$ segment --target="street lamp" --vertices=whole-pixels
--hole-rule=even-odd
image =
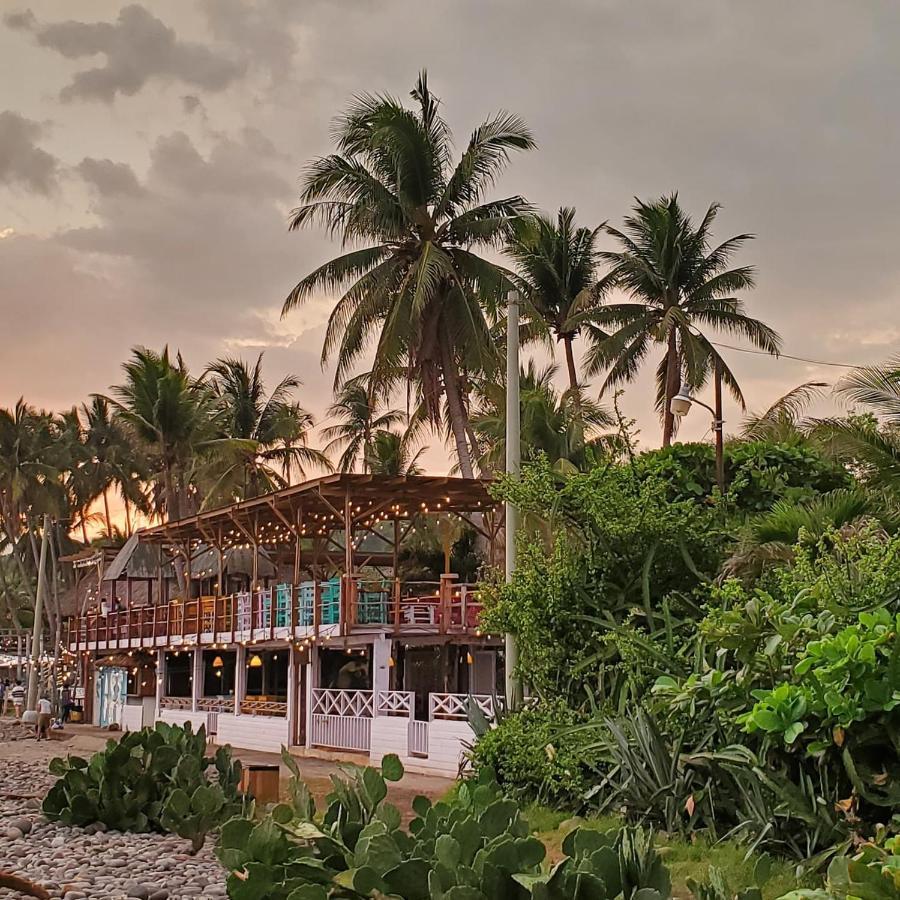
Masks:
[[[669,408],[671,413],[679,418],[685,416],[690,410],[694,403],[708,410],[712,415],[713,419],[712,424],[715,442],[715,452],[716,478],[720,493],[724,494],[725,486],[723,435],[723,424],[721,398],[721,379],[718,367],[716,367],[715,391],[716,409],[692,396],[683,388],[671,399]]]

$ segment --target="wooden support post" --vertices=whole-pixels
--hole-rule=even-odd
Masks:
[[[244,699],[246,688],[246,648],[242,645],[238,645],[236,653],[234,712],[236,716],[241,714],[241,706]]]
[[[318,639],[322,618],[322,595],[321,584],[317,579],[313,586],[313,636]]]

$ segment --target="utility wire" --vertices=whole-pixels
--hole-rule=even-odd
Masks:
[[[857,364],[840,363],[831,361],[815,360],[784,353],[772,354],[762,350],[758,350],[730,345],[713,341],[709,341],[714,346],[739,352],[778,358],[789,359],[819,365],[851,369],[860,368],[864,367]]]

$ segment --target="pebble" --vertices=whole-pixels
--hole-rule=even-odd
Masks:
[[[121,833],[101,825],[80,828],[47,822],[39,813],[40,799],[56,779],[47,772],[49,757],[59,755],[60,747],[42,747],[41,757],[33,759],[0,760],[0,794],[33,795],[23,800],[0,800],[0,869],[14,872],[43,886],[55,900],[219,900],[226,897],[226,874],[214,857],[212,840],[196,855],[189,854],[189,843],[173,835]],[[12,900],[21,896],[10,890],[0,889],[0,900]],[[7,741],[8,723],[0,723],[0,744]]]

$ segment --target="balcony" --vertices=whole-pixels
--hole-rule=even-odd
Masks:
[[[457,583],[455,576],[446,575],[436,582],[404,582],[388,579],[365,579],[352,576],[293,584],[285,583],[257,591],[124,609],[104,615],[96,611],[68,621],[68,643],[70,650],[149,649],[206,644],[232,644],[246,641],[303,639],[307,637],[385,631],[395,634],[476,633],[481,607],[477,586]]]

